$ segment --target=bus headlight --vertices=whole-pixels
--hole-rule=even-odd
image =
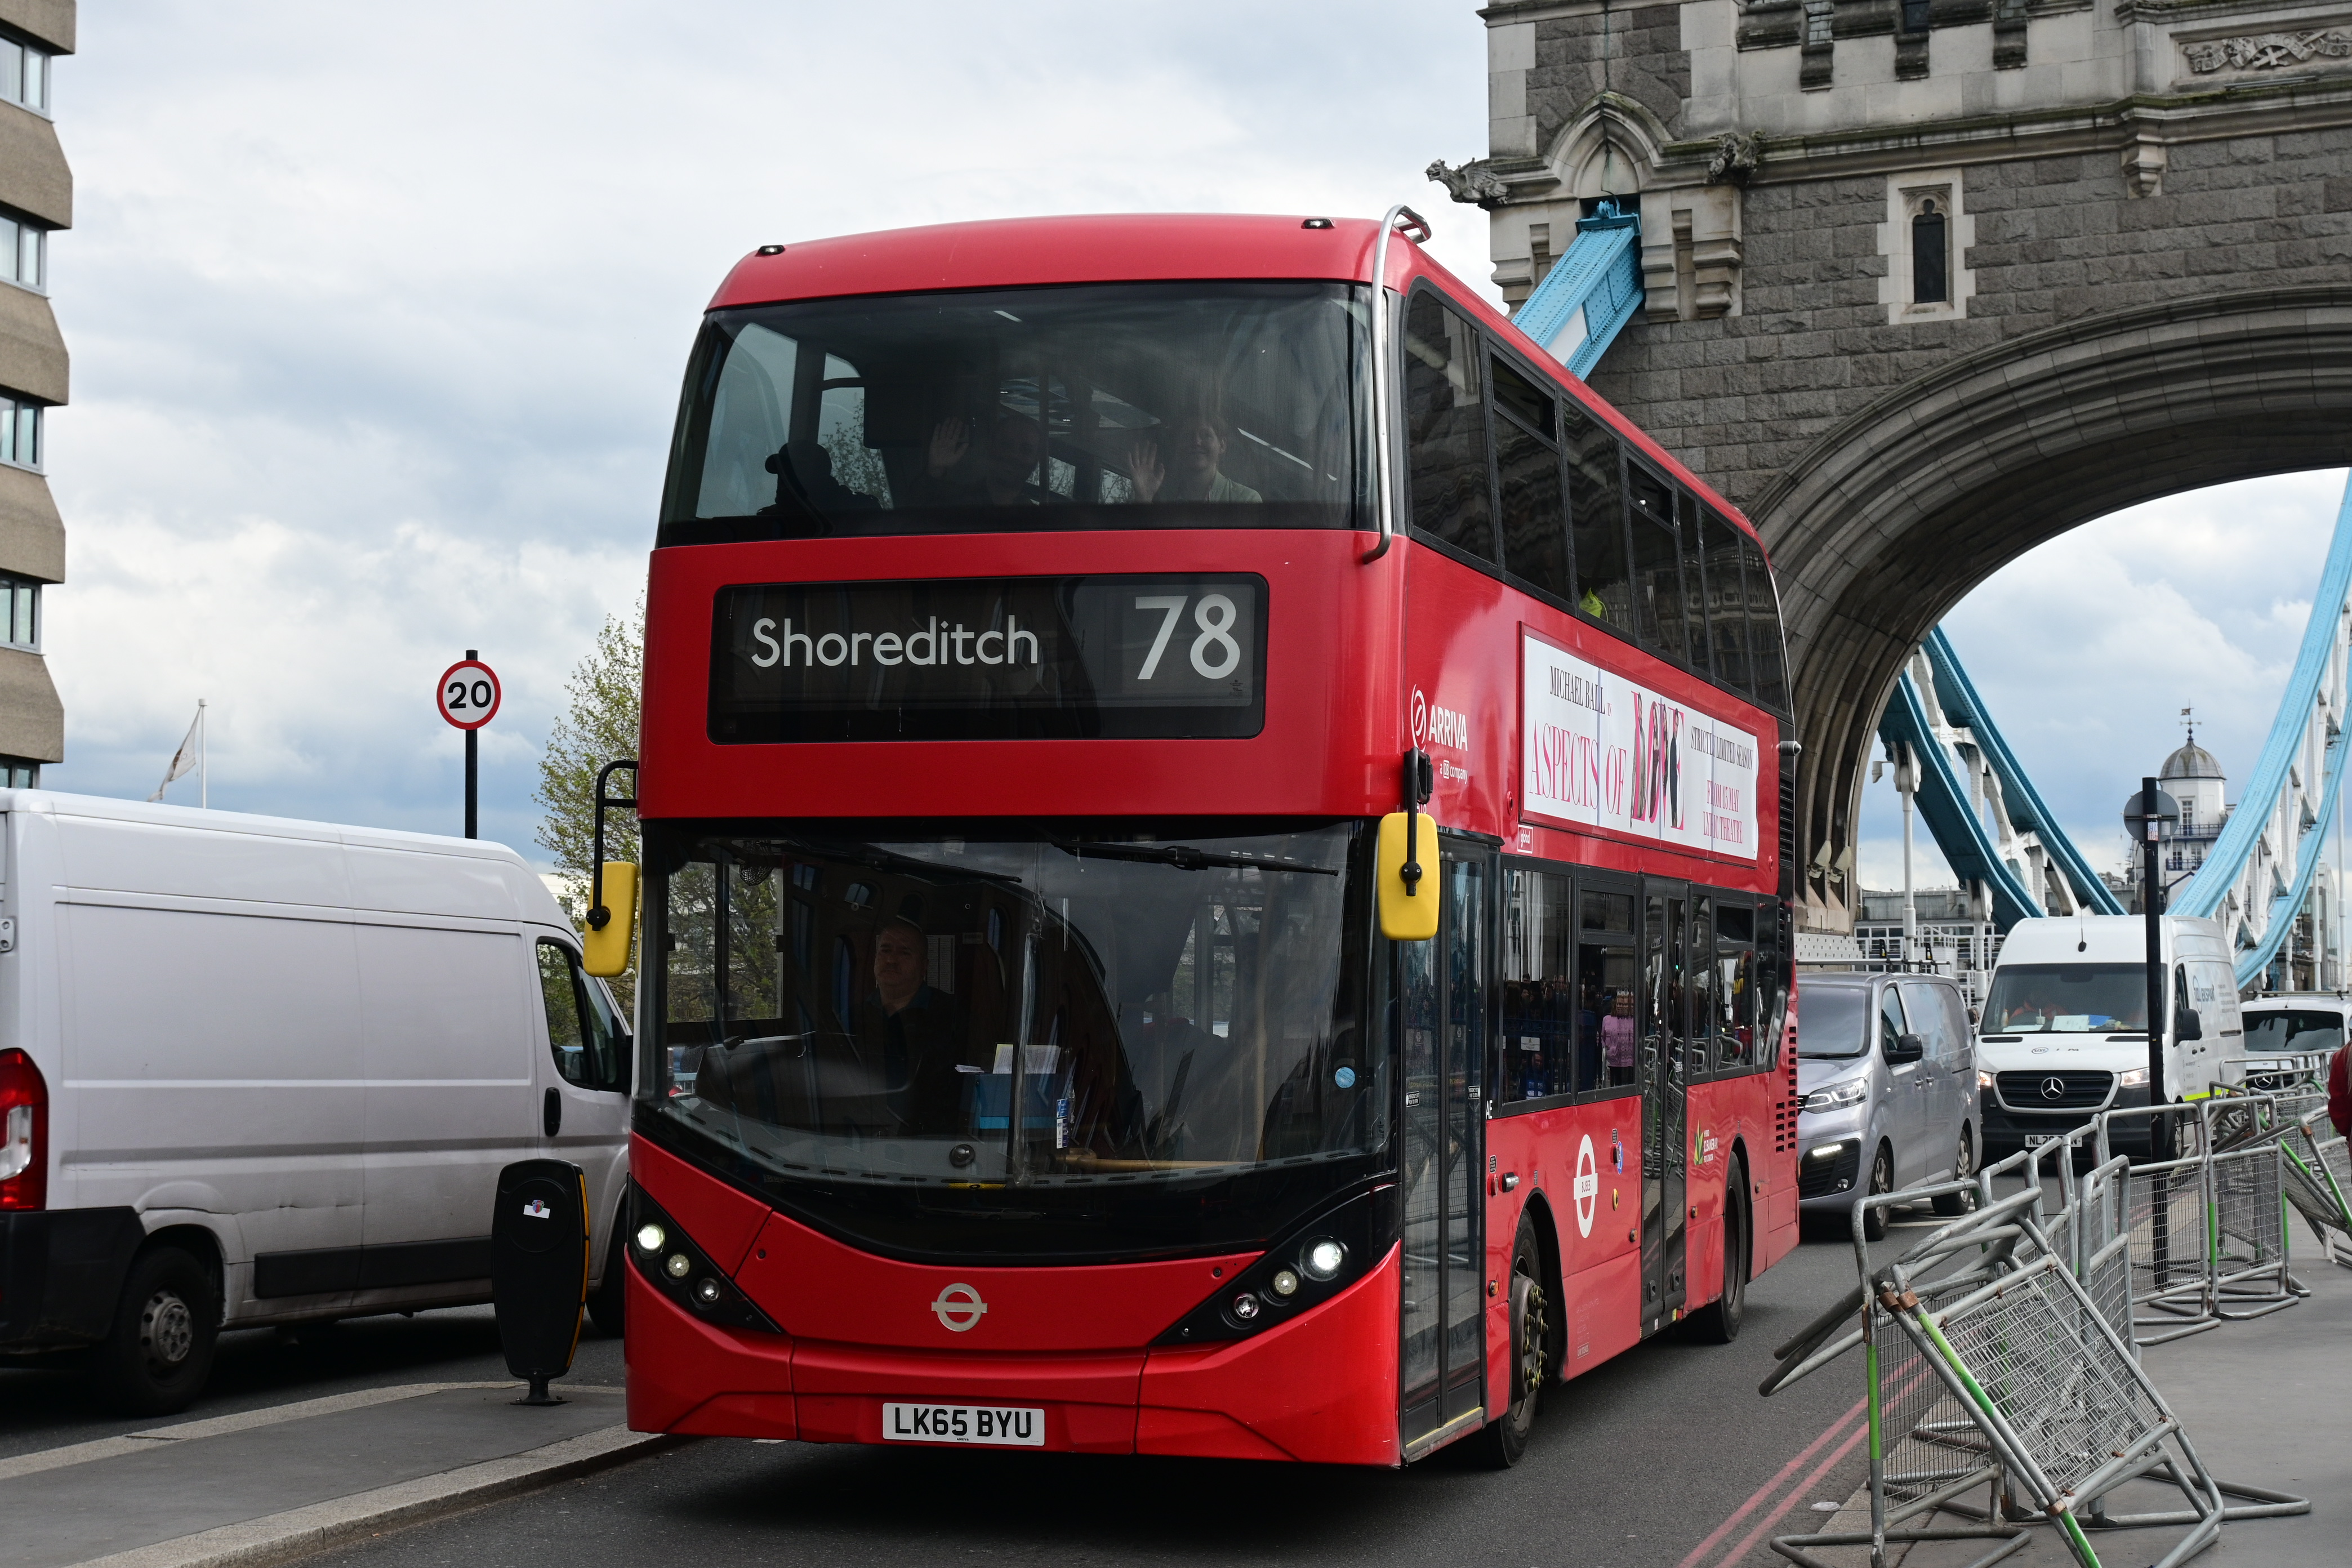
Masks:
[[[635,1244],[643,1250],[648,1253],[659,1253],[667,1240],[666,1230],[658,1224],[649,1222],[640,1226],[635,1235]]]
[[[1274,1296],[1286,1300],[1297,1292],[1300,1285],[1298,1274],[1286,1268],[1276,1271],[1270,1279],[1268,1289]]]
[[[691,1270],[692,1263],[684,1253],[675,1253],[667,1259],[664,1266],[666,1271],[671,1278],[682,1279]]]
[[[1346,1264],[1347,1248],[1336,1239],[1323,1238],[1311,1243],[1302,1254],[1299,1268],[1307,1279],[1322,1283],[1335,1279]]]

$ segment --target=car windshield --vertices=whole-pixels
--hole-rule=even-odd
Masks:
[[[1849,1058],[1862,1055],[1869,1046],[1867,1005],[1871,988],[1858,985],[1805,985],[1801,983],[1798,997],[1798,1053],[1801,1058]]]
[[[1998,967],[1990,991],[1982,1027],[1986,1034],[2145,1031],[2147,1025],[2146,968],[2141,964],[2065,963],[2020,964]]]
[[[1338,282],[1237,282],[1097,285],[845,298],[720,310],[710,315],[689,367],[663,508],[660,544],[820,536],[1054,530],[1359,527],[1368,510],[1367,340],[1361,290]]]
[[[2243,1051],[2246,1056],[2286,1056],[2332,1052],[2345,1044],[2342,1015],[2332,1011],[2299,1010],[2247,1010],[2243,1015]]]
[[[1347,823],[1252,832],[1054,824],[858,837],[810,830],[698,836],[649,828],[657,1035],[646,1081],[649,1110],[784,1205],[903,1255],[1139,1255],[1249,1242],[1369,1167],[1386,1147],[1388,1061],[1367,1019],[1367,836]]]

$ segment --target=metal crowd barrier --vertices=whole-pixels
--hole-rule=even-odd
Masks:
[[[1804,1568],[1831,1568],[1818,1550],[1867,1546],[1872,1568],[1885,1568],[1889,1548],[1937,1540],[1988,1543],[1967,1568],[1986,1568],[2026,1546],[2029,1525],[2054,1526],[2079,1564],[2099,1568],[2089,1534],[2099,1530],[2189,1526],[2157,1567],[2172,1568],[2212,1544],[2224,1521],[2308,1512],[2306,1499],[2214,1479],[2140,1364],[2139,1348],[2283,1309],[2305,1293],[2286,1270],[2285,1207],[2331,1214],[2335,1241],[2352,1258],[2352,1171],[2340,1138],[2326,1151],[2294,1096],[2232,1095],[2191,1105],[2105,1113],[2091,1125],[1990,1166],[1974,1179],[1863,1199],[1853,1213],[1858,1285],[1774,1353],[1779,1365],[1759,1391],[1768,1395],[1858,1347],[1863,1350],[1869,1426],[1871,1530],[1780,1536],[1770,1548]],[[1864,1231],[1871,1211],[1965,1194],[1977,1197],[1976,1212],[1936,1227],[1889,1263],[1874,1264]],[[2186,1506],[2163,1512],[2110,1513],[2108,1497],[2137,1479],[2170,1484]],[[2136,1164],[2113,1145],[2154,1146],[2148,1131],[2161,1121],[2176,1157]],[[1938,1511],[1967,1522],[1927,1523]]]

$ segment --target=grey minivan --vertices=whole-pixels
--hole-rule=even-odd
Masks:
[[[1849,1213],[1858,1197],[1974,1174],[1979,1143],[1979,1087],[1969,1008],[1958,984],[1943,976],[1832,972],[1799,974],[1800,1208],[1810,1213]],[[1971,1200],[1958,1194],[1934,1201],[1940,1214],[1965,1213]],[[1866,1225],[1870,1239],[1885,1236],[1886,1209],[1881,1208]]]

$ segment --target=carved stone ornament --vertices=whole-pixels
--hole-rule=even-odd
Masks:
[[[2302,64],[2315,57],[2352,58],[2352,33],[2336,29],[2298,34],[2279,33],[2248,36],[2184,45],[2184,58],[2191,70],[2203,75],[2227,68],[2243,70],[2280,69]]]
[[[1727,132],[1721,136],[1706,165],[1706,179],[1708,184],[1728,183],[1745,187],[1760,166],[1763,157],[1759,135]]]
[[[1503,202],[1508,195],[1507,188],[1500,177],[1494,174],[1485,160],[1471,161],[1457,168],[1451,168],[1441,159],[1432,163],[1425,171],[1428,180],[1444,184],[1453,201],[1489,208]]]

